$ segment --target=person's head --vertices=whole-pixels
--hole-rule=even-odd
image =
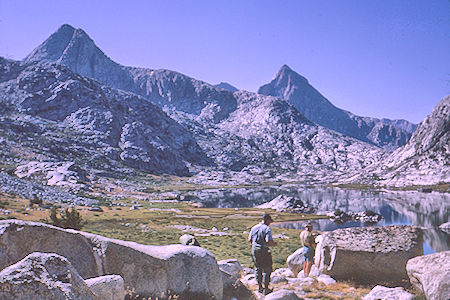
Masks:
[[[273,222],[273,220],[270,215],[271,214],[264,214],[262,218],[263,222],[267,225],[268,225]]]
[[[311,231],[312,231],[313,227],[312,223],[311,222],[307,222],[304,226],[306,230]]]

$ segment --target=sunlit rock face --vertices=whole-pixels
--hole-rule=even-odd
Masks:
[[[377,227],[360,227],[341,229],[325,233],[323,237],[321,248],[319,270],[338,280],[350,280],[368,284],[384,282],[383,284],[391,286],[405,285],[408,280],[406,272],[406,264],[409,259],[423,254],[422,242],[423,243],[422,233],[420,229],[410,226],[387,226]]]
[[[392,150],[406,143],[417,126],[405,120],[399,120],[379,119],[354,115],[350,112],[340,109],[335,106],[318,91],[314,87],[309,84],[308,80],[291,69],[287,65],[283,65],[273,80],[269,83],[260,87],[258,91],[261,94],[275,96],[284,99],[290,103],[308,119],[318,124],[366,142],[369,142],[388,150]]]
[[[406,183],[419,184],[430,184],[449,183],[450,181],[450,96],[447,96],[439,102],[428,117],[422,122],[414,133],[409,142],[404,146],[398,149],[389,156],[383,168],[379,171],[384,180],[382,182],[392,185],[402,185]]]
[[[126,287],[142,297],[168,299],[170,294],[181,295],[181,299],[222,299],[223,289],[222,274],[212,253],[203,248],[195,246],[174,245],[160,246],[143,245],[138,243],[107,238],[97,235],[69,229],[63,229],[46,224],[16,220],[0,221],[0,268],[6,267],[35,251],[55,253],[65,257],[82,278],[86,279],[107,274],[117,274],[122,276]],[[73,299],[90,299],[81,296]],[[55,299],[42,297],[38,299]]]
[[[0,84],[0,102],[7,107],[11,114],[3,114],[4,121],[0,125],[6,132],[5,136],[17,139],[23,148],[32,152],[36,159],[42,161],[45,155],[48,161],[75,161],[76,165],[84,165],[89,162],[91,168],[106,161],[109,166],[117,171],[119,167],[114,165],[118,162],[124,165],[156,173],[165,173],[183,175],[190,174],[186,163],[208,164],[208,159],[187,130],[169,117],[157,106],[135,94],[111,88],[86,77],[81,76],[58,64],[37,62],[23,63],[19,67],[16,63],[0,58],[1,79]],[[29,124],[17,126],[13,125],[17,119],[23,119],[19,124]],[[62,149],[49,150],[59,145]],[[23,131],[21,127],[30,128]],[[7,139],[6,144],[12,143]]]
[[[426,298],[432,300],[449,299],[450,295],[450,251],[446,251],[428,255],[416,257],[407,261],[406,269],[412,285],[418,290],[423,292]]]

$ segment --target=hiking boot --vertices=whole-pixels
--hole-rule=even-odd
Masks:
[[[264,291],[263,287],[259,287],[258,291],[259,293],[263,293]]]
[[[272,290],[274,289],[267,288],[265,289],[264,290],[264,295],[266,295],[274,291]]]

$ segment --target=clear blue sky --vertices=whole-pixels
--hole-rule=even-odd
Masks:
[[[442,98],[450,93],[450,4],[448,0],[280,0],[174,1],[169,0],[151,1],[39,0],[0,0],[0,56],[15,59],[22,59],[61,25],[65,23],[84,29],[104,52],[114,60],[124,65],[171,69],[214,84],[224,80],[240,88],[255,92],[259,86],[270,81],[281,66],[286,64],[305,77],[336,106],[364,116],[402,118],[414,122],[421,122]]]

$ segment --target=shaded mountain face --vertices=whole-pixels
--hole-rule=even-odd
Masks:
[[[392,150],[406,143],[417,125],[401,120],[378,119],[374,118],[357,116],[349,112],[336,107],[313,87],[309,84],[308,80],[291,69],[285,64],[270,83],[260,87],[257,93],[274,96],[284,99],[290,103],[310,120],[318,124],[331,129],[366,142],[368,142],[388,150]]]
[[[93,168],[120,170],[118,164],[155,173],[166,173],[180,175],[189,175],[187,164],[210,165],[209,160],[187,130],[169,117],[157,106],[135,94],[115,89],[74,73],[62,65],[52,63],[32,61],[21,63],[0,58],[0,104],[6,111],[0,124],[4,136],[3,145],[7,148],[22,148],[28,159],[59,161],[73,160],[83,165],[87,164]],[[4,159],[8,159],[7,150]]]
[[[226,117],[236,106],[236,102],[230,91],[215,87],[206,83],[176,72],[165,70],[155,70],[122,66],[114,62],[102,52],[82,29],[76,29],[67,24],[62,26],[52,35],[25,58],[25,62],[43,61],[56,62],[67,67],[75,73],[95,79],[110,86],[138,94],[154,102],[163,107],[208,118],[216,122]]]

